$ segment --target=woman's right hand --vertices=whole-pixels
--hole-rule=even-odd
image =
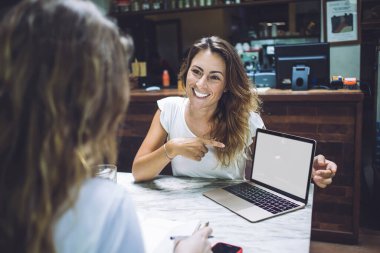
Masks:
[[[166,144],[167,153],[170,157],[174,157],[180,155],[188,158],[194,160],[200,161],[205,155],[208,151],[207,146],[212,146],[220,148],[224,148],[226,146],[222,143],[214,140],[210,140],[197,137],[192,138],[176,138],[169,140]]]
[[[160,119],[161,112],[158,109],[155,115],[150,128],[134,159],[132,167],[132,173],[136,182],[140,182],[150,180],[156,177],[173,158],[178,155],[181,155],[187,158],[200,161],[204,155],[204,154],[208,152],[207,146],[209,145],[221,148],[225,145],[217,141],[198,138],[176,138],[172,139],[166,143],[164,142],[167,140],[168,134],[161,124]]]
[[[176,242],[176,245],[174,249],[174,253],[211,253],[211,244],[208,238],[211,234],[213,230],[209,227],[204,227],[196,232],[191,236],[178,242]]]

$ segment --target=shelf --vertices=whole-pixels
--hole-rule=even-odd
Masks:
[[[271,37],[267,36],[269,37],[250,38],[248,39],[251,41],[269,40],[273,40],[290,39],[309,38],[319,38],[319,36],[315,35],[292,35],[286,36],[288,35],[284,35],[282,36]]]
[[[250,0],[252,1],[245,2],[238,4],[217,4],[209,6],[195,7],[168,9],[160,9],[154,10],[154,9],[134,11],[119,12],[111,11],[110,15],[117,18],[120,17],[131,16],[142,15],[142,16],[149,15],[158,15],[163,14],[183,12],[202,11],[206,10],[230,8],[243,7],[259,5],[283,4],[288,3],[302,2],[305,0]],[[307,0],[312,2],[315,1],[320,1],[318,0]]]
[[[380,30],[380,18],[379,20],[363,21],[362,21],[361,25],[361,29],[364,30]]]

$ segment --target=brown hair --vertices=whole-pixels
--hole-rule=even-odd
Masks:
[[[220,162],[224,165],[229,165],[247,146],[250,131],[249,126],[249,117],[251,112],[258,112],[260,107],[260,101],[256,92],[252,90],[253,85],[246,74],[244,67],[241,60],[232,45],[226,41],[213,35],[212,37],[205,37],[197,41],[190,49],[187,56],[184,60],[180,70],[179,77],[186,86],[186,77],[194,57],[201,51],[208,50],[219,55],[224,59],[226,66],[226,88],[227,92],[224,93],[219,101],[217,109],[214,115],[214,123],[211,132],[211,137],[224,143],[226,147],[222,149],[217,149],[217,156]]]
[[[116,133],[118,125],[127,107],[129,96],[127,65],[127,56],[120,39],[117,27],[103,16],[92,2],[76,0],[25,0],[10,11],[0,25],[0,162],[0,248],[13,252],[54,252],[53,232],[54,222],[74,203],[80,186],[86,178],[93,176],[92,166],[103,161],[116,162]]]

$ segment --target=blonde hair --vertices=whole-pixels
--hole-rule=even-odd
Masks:
[[[117,153],[116,131],[128,104],[129,94],[126,51],[121,42],[117,27],[103,16],[91,2],[76,0],[30,0],[21,3],[11,10],[3,20],[0,27],[0,164],[0,248],[13,252],[54,252],[53,231],[54,223],[64,211],[73,205],[81,185],[86,178],[93,176],[92,166],[103,161],[115,162]]]
[[[208,50],[222,57],[226,65],[226,88],[227,92],[224,93],[219,101],[217,109],[213,117],[213,124],[210,136],[214,139],[224,143],[226,147],[222,149],[217,149],[217,156],[222,165],[228,166],[244,150],[249,151],[249,147],[247,147],[248,139],[250,135],[249,122],[250,113],[259,111],[261,103],[256,92],[253,91],[253,86],[246,73],[243,65],[237,53],[230,43],[216,36],[202,38],[193,44],[182,64],[179,75],[179,79],[186,85],[186,77],[194,57],[201,51]]]

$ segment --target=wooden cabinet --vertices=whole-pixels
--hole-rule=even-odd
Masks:
[[[262,95],[264,103],[262,116],[267,128],[312,138],[317,140],[317,149],[316,154],[322,154],[338,164],[338,173],[332,185],[326,189],[315,188],[312,225],[312,239],[335,242],[352,243],[357,243],[358,239],[360,199],[361,142],[362,112],[362,104],[363,96],[361,92],[328,91],[287,92],[281,91],[274,94]]]
[[[263,101],[262,116],[267,128],[312,138],[317,140],[317,153],[324,154],[327,158],[336,162],[338,166],[338,172],[334,179],[334,183],[326,189],[315,189],[312,228],[312,239],[335,242],[352,243],[357,243],[358,239],[359,219],[360,181],[362,109],[363,94],[359,91],[322,91],[318,90],[310,91],[270,90],[260,96]],[[119,133],[120,151],[118,168],[122,171],[130,171],[133,159],[149,128],[150,123],[157,108],[156,100],[168,96],[183,95],[176,90],[165,90],[158,92],[139,91],[132,91],[131,101],[126,120]],[[170,174],[170,166],[162,173]]]
[[[377,114],[380,109],[378,105],[380,101],[380,90],[379,85],[380,81],[379,66],[380,62],[379,58],[380,52],[380,0],[361,0],[362,8],[361,32],[360,77],[361,85],[366,94],[363,104],[363,124],[365,127],[365,131],[363,131],[363,154],[362,191],[362,207],[363,213],[361,222],[363,226],[380,229],[380,220],[377,218],[380,211],[380,166],[377,166],[376,159],[376,123],[380,118]]]

